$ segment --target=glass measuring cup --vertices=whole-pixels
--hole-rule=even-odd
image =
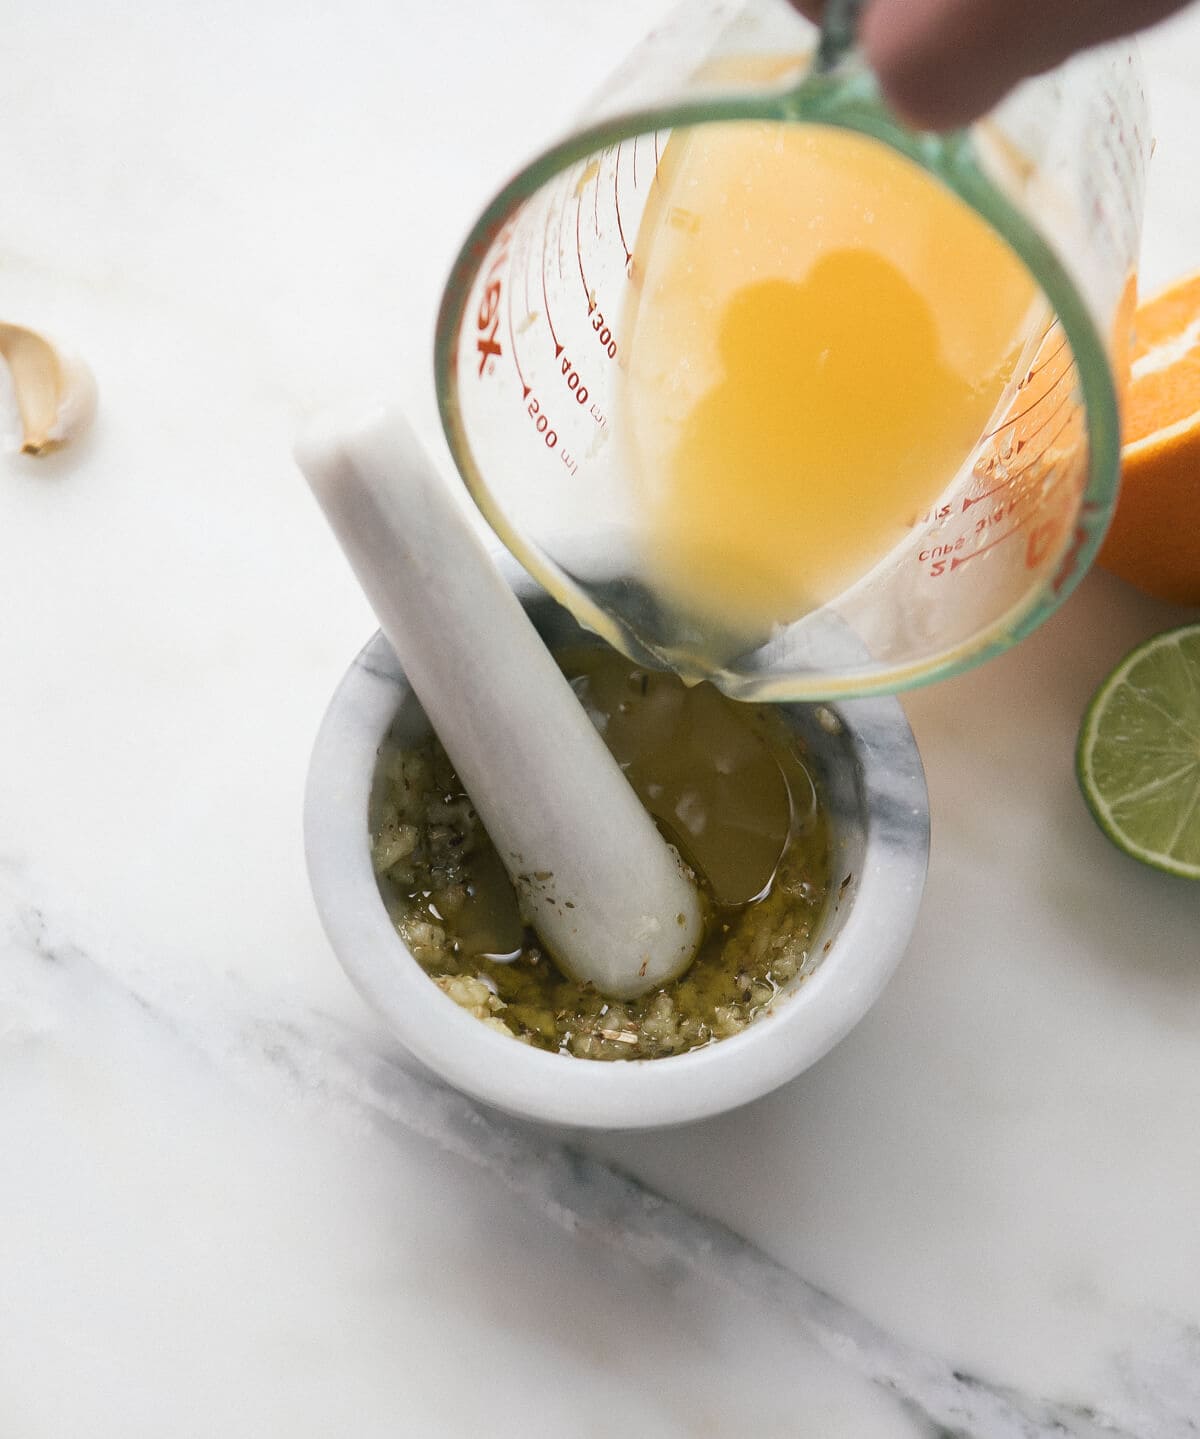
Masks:
[[[820,34],[784,0],[720,0],[686,7],[647,39],[589,109],[586,123],[517,174],[482,213],[452,269],[439,316],[434,364],[443,424],[457,465],[476,502],[507,547],[578,620],[642,663],[664,664],[748,699],[814,699],[898,690],[951,674],[1013,644],[1049,615],[1075,586],[1096,553],[1115,499],[1119,459],[1118,389],[1125,380],[1149,136],[1140,68],[1131,48],[1111,45],[1027,83],[971,130],[944,136],[913,133],[891,114],[853,43],[858,3],[832,0]],[[875,551],[808,604],[784,606],[759,625],[723,620],[723,599],[704,609],[663,583],[663,534],[647,532],[647,485],[634,428],[637,292],[644,281],[643,232],[704,221],[679,204],[669,169],[671,150],[714,127],[750,127],[765,135],[805,132],[885,152],[907,178],[971,208],[1027,269],[1033,296],[1011,372],[952,474],[931,476],[932,490]],[[794,493],[798,570],[815,551],[804,521],[814,510],[802,441],[786,480]],[[730,596],[752,576],[754,556],[730,549]],[[795,227],[823,219],[818,199],[795,194]],[[879,375],[860,398],[864,427],[877,421]],[[861,324],[870,327],[873,295],[865,293]]]

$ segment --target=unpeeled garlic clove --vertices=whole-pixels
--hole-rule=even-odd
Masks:
[[[11,387],[13,420],[5,437],[8,448],[30,455],[41,455],[59,448],[78,437],[93,418],[96,405],[96,385],[90,370],[77,356],[60,350],[41,334],[23,327],[0,322],[0,358],[6,366]]]

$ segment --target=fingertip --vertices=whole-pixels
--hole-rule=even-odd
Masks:
[[[946,130],[966,125],[988,111],[1001,97],[1012,81],[979,64],[942,16],[940,25],[929,24],[931,5],[879,1],[867,7],[860,30],[862,47],[886,100],[906,122],[918,129]]]
[[[824,0],[790,0],[794,7],[810,21],[819,24],[821,20],[824,7]]]

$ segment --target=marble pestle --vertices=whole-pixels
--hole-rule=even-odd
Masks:
[[[615,998],[633,997],[680,975],[696,954],[703,926],[696,887],[631,788],[461,508],[401,414],[380,409],[348,424],[325,422],[310,429],[297,446],[297,458],[422,706],[474,802],[516,887],[524,916],[565,971]]]

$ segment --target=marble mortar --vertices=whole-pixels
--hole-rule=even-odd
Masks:
[[[903,710],[894,699],[872,698],[824,706],[784,706],[807,745],[830,816],[832,897],[812,942],[812,961],[747,1030],[697,1051],[655,1060],[609,1062],[584,1060],[534,1049],[484,1026],[441,992],[414,960],[390,922],[372,869],[367,814],[379,747],[394,721],[403,737],[415,741],[428,731],[428,723],[388,643],[377,633],[351,664],[327,709],[310,762],[304,809],[305,848],[313,895],[329,941],[348,976],[414,1059],[457,1089],[516,1116],[562,1126],[607,1130],[653,1128],[698,1120],[750,1102],[794,1078],[828,1052],[869,1010],[902,957],[917,918],[930,847],[928,799],[921,761]],[[504,572],[545,641],[553,647],[597,642],[511,561]]]

